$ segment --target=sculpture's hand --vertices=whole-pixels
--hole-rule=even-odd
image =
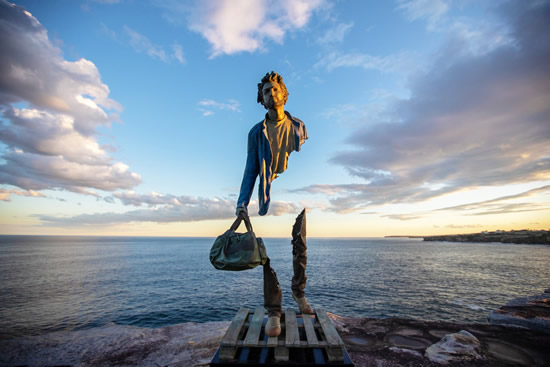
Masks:
[[[248,215],[248,211],[246,207],[237,207],[236,212],[236,216],[238,217],[243,213],[247,215]]]

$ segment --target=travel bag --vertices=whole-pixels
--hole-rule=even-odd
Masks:
[[[264,243],[262,239],[255,236],[248,215],[242,212],[229,229],[223,234],[217,237],[210,251],[210,261],[216,269],[221,270],[238,271],[252,269],[260,265],[264,265],[268,259]],[[242,233],[235,232],[243,220],[248,232]]]

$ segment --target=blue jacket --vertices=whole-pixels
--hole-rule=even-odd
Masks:
[[[267,132],[266,119],[253,126],[248,135],[248,142],[247,159],[239,196],[237,203],[237,207],[248,207],[256,179],[258,175],[260,179],[258,188],[259,204],[259,215],[265,215],[268,210],[270,202],[270,191],[272,176],[272,170],[271,166],[272,160],[272,153],[270,144],[267,136]],[[308,137],[305,125],[302,121],[292,116],[285,111],[288,118],[292,121],[295,135],[295,151],[300,151],[300,147]]]

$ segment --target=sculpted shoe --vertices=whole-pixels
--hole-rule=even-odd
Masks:
[[[281,316],[269,316],[268,319],[267,323],[265,327],[265,334],[269,337],[274,337],[279,336],[281,332],[280,317]]]
[[[297,303],[300,311],[303,314],[314,314],[314,312],[310,305],[305,297],[297,297],[292,291],[292,295],[294,299]]]

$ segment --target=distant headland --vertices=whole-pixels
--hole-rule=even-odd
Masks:
[[[430,236],[424,236],[424,241],[437,241],[460,242],[496,242],[516,244],[543,244],[550,245],[550,231],[544,230],[518,230],[502,231],[498,230],[493,232],[485,231],[479,233],[450,235]]]
[[[499,230],[491,232],[485,231],[477,233],[463,234],[428,236],[411,236],[401,235],[385,236],[385,238],[422,238],[426,241],[466,242],[495,242],[517,244],[541,244],[550,245],[550,231],[546,230],[530,230],[524,229],[522,230],[515,230],[505,231]]]

